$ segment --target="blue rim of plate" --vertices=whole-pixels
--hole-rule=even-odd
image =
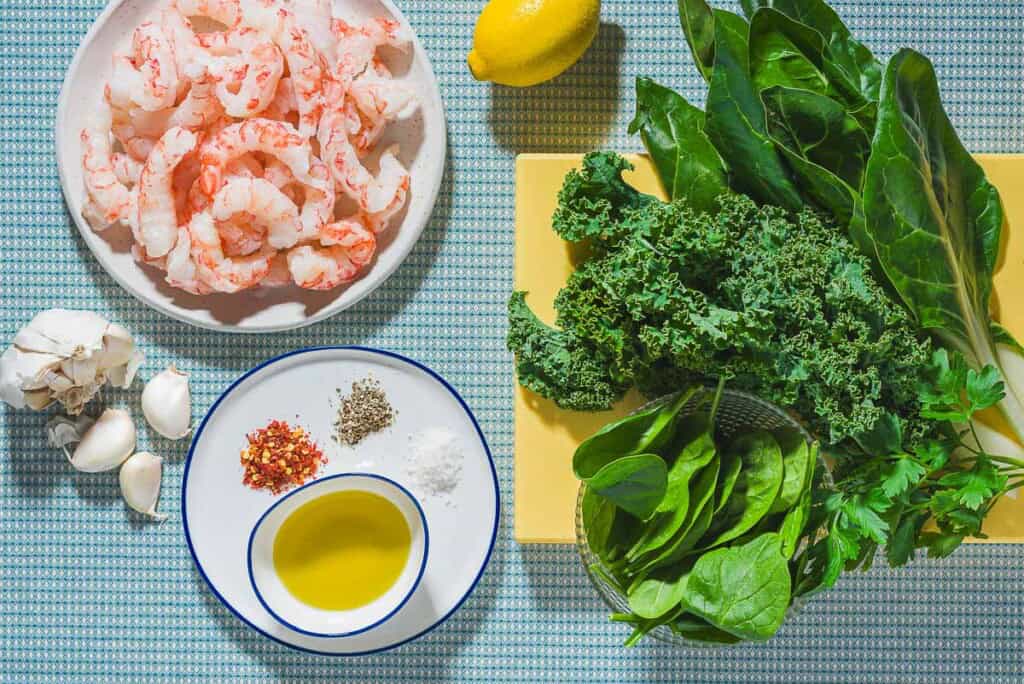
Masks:
[[[418,500],[401,484],[387,477],[377,474],[361,472],[347,472],[316,479],[291,491],[276,501],[261,515],[250,532],[247,548],[247,568],[250,585],[263,607],[279,622],[294,631],[315,637],[334,638],[353,636],[366,632],[386,622],[406,604],[418,588],[424,574],[429,554],[429,531],[424,512]],[[424,550],[417,575],[411,587],[398,604],[385,615],[368,626],[348,632],[332,633],[317,632],[303,629],[289,622],[275,612],[265,600],[255,580],[253,569],[252,550],[254,540],[263,522],[269,514],[293,496],[303,491],[333,480],[354,477],[364,477],[385,482],[397,489],[413,503],[419,515],[424,536]]]
[[[256,366],[234,381],[218,398],[207,412],[194,435],[186,457],[182,479],[182,488],[180,501],[183,531],[189,552],[200,575],[213,595],[240,621],[266,638],[294,650],[320,655],[339,657],[350,657],[374,654],[391,650],[427,635],[449,619],[466,601],[478,585],[492,557],[500,521],[500,493],[497,475],[491,450],[475,416],[459,392],[439,374],[424,364],[397,353],[358,345],[326,345],[299,349],[273,357]],[[466,593],[458,600],[451,610],[425,629],[401,641],[379,648],[362,651],[343,653],[319,650],[296,645],[272,635],[260,628],[244,617],[223,597],[210,580],[197,556],[190,536],[186,504],[188,477],[197,444],[210,419],[224,400],[244,381],[264,368],[293,356],[329,350],[354,350],[391,358],[408,364],[424,372],[442,384],[459,403],[470,419],[485,450],[490,468],[495,497],[495,514],[490,543],[481,567]]]

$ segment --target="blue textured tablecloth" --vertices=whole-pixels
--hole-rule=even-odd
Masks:
[[[723,650],[679,650],[648,642],[624,651],[622,627],[606,623],[606,611],[584,578],[571,547],[522,547],[512,542],[512,369],[504,344],[504,305],[512,282],[513,158],[517,152],[640,148],[624,131],[633,108],[632,78],[640,73],[659,77],[699,102],[704,91],[679,31],[672,0],[605,0],[600,37],[580,65],[552,83],[522,92],[473,82],[463,62],[482,1],[399,0],[432,57],[447,107],[451,147],[447,176],[431,223],[408,261],[383,287],[355,308],[317,326],[288,334],[238,337],[199,331],[142,307],[97,266],[65,212],[55,166],[51,130],[60,83],[74,50],[103,3],[98,0],[0,0],[0,341],[6,342],[37,310],[57,306],[95,309],[132,329],[147,352],[146,377],[172,361],[191,372],[199,415],[235,376],[272,355],[311,344],[356,343],[393,349],[435,367],[461,391],[477,414],[494,451],[503,493],[502,527],[493,559],[480,586],[459,612],[437,631],[394,652],[355,659],[333,659],[297,653],[266,640],[234,619],[209,592],[193,568],[180,528],[179,497],[184,445],[146,437],[141,444],[167,456],[162,505],[172,518],[161,526],[136,523],[125,514],[113,475],[78,475],[44,442],[41,415],[0,410],[0,678],[7,682],[268,679],[363,681],[680,681],[865,682],[1024,681],[1024,546],[973,546],[942,562],[921,561],[897,573],[884,568],[845,577],[834,591],[809,606],[768,644]],[[922,49],[935,60],[952,117],[972,151],[1024,151],[1024,5],[1018,0],[838,0],[833,3],[855,31],[884,58],[902,44]]]

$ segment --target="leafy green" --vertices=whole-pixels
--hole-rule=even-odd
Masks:
[[[887,67],[881,93],[878,122],[873,141],[864,190],[864,202],[868,233],[878,261],[902,300],[924,328],[934,333],[947,347],[961,351],[976,369],[990,365],[998,372],[1001,368],[989,319],[989,304],[1004,215],[997,191],[961,143],[942,106],[937,80],[931,63],[922,55],[906,48],[895,55]],[[1015,389],[1011,384],[999,408],[1020,437],[1024,435],[1024,408]]]
[[[705,80],[710,80],[711,69],[714,63],[715,39],[715,16],[705,0],[677,0],[680,22],[694,59],[695,63]]]
[[[705,548],[713,548],[738,537],[749,530],[767,514],[777,497],[783,480],[783,462],[780,447],[771,434],[765,431],[755,431],[742,435],[732,442],[729,448],[742,462],[741,472],[730,498],[708,532],[709,539],[705,544]]]
[[[717,207],[717,197],[728,190],[728,179],[724,164],[717,151],[705,134],[705,118],[703,112],[690,104],[681,96],[647,78],[638,78],[636,83],[637,101],[637,113],[629,128],[631,134],[639,132],[665,186],[669,198],[684,198],[697,210],[711,210]]]
[[[699,392],[699,388],[690,388],[685,391],[662,397],[639,411],[606,426],[580,444],[573,456],[573,471],[579,479],[588,480],[605,466],[617,459],[630,454],[655,452],[671,441],[676,429],[675,419],[682,407]]]
[[[812,466],[810,448],[802,434],[792,429],[782,429],[774,432],[773,436],[781,451],[783,467],[783,479],[777,496],[768,513],[775,513],[787,510],[796,504],[801,495],[805,490],[808,477],[808,468]]]
[[[643,580],[629,593],[628,600],[630,608],[635,614],[641,617],[651,619],[659,617],[678,607],[686,587],[689,574],[676,570],[672,572],[662,572]]]
[[[732,172],[732,186],[759,200],[793,210],[801,209],[803,202],[768,134],[764,108],[749,71],[747,48],[748,24],[738,15],[714,9],[715,29],[715,55],[706,104],[707,119],[705,131]]]
[[[687,610],[703,618],[716,627],[743,639],[762,640],[770,638],[782,624],[791,598],[791,580],[786,558],[781,554],[781,540],[777,534],[769,533],[757,537],[743,545],[719,549],[702,555],[694,565],[687,581],[682,601]]]
[[[897,420],[908,442],[932,435],[932,422],[920,417],[917,389],[920,371],[932,356],[931,343],[918,332],[909,314],[876,282],[868,262],[838,227],[808,210],[793,216],[773,207],[758,207],[741,195],[725,195],[716,213],[695,213],[684,201],[648,203],[623,213],[620,221],[602,232],[616,236],[598,245],[592,257],[580,264],[555,301],[557,317],[556,344],[537,345],[534,323],[522,313],[510,319],[509,346],[516,354],[520,383],[565,407],[592,410],[608,407],[632,385],[648,396],[661,396],[694,378],[731,377],[730,384],[797,411],[826,443],[860,451],[852,439],[873,429],[885,415]],[[514,295],[512,306],[522,307],[522,298]],[[587,171],[601,154],[588,157]],[[572,201],[572,192],[563,191],[563,201]],[[565,369],[562,377],[551,374],[555,369]]]
[[[586,480],[588,488],[592,489],[596,495],[603,497],[637,518],[646,519],[653,513],[665,494],[667,477],[667,472],[664,460],[656,454],[638,454],[622,457],[607,464],[591,477]]]
[[[713,626],[705,620],[691,614],[684,613],[668,623],[674,633],[687,639],[706,643],[731,644],[739,643],[742,639]]]

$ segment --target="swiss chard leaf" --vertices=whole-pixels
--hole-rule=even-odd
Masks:
[[[773,636],[783,622],[791,597],[791,583],[787,560],[781,553],[781,540],[777,534],[766,533],[742,545],[719,549],[702,555],[694,565],[687,580],[682,602],[687,610],[703,618],[716,627],[744,639],[765,640]]]
[[[709,80],[712,67],[714,62],[715,46],[715,19],[712,10],[705,0],[677,0],[680,22],[696,65],[705,80]]]
[[[988,310],[1004,212],[997,192],[960,141],[943,108],[934,69],[926,57],[908,49],[897,52],[888,65],[883,83],[878,120],[863,193],[868,233],[879,262],[896,291],[923,328],[932,331],[951,348],[969,350],[980,366],[996,359]]]
[[[697,211],[711,211],[717,207],[717,196],[729,190],[727,174],[723,161],[705,133],[705,116],[703,112],[686,101],[681,95],[646,78],[638,78],[636,83],[637,99],[637,113],[629,128],[631,134],[639,132],[646,148],[654,163],[669,199],[684,199]]]
[[[829,57],[824,39],[819,32],[771,8],[761,8],[751,18],[749,53],[751,75],[756,88],[761,90],[774,86],[781,86],[808,91],[832,98],[844,104],[848,110],[858,112],[868,103],[855,85],[848,81],[846,74],[834,64]],[[868,119],[863,124],[870,126],[874,119]]]
[[[739,0],[748,19],[752,17],[759,8],[770,7],[812,28],[822,35],[827,45],[829,59],[844,71],[850,81],[856,84],[865,98],[877,101],[882,78],[882,68],[869,49],[852,37],[849,30],[832,8],[822,0]]]
[[[607,499],[623,510],[642,520],[647,519],[653,513],[665,494],[667,478],[667,470],[664,460],[656,454],[637,454],[617,459],[604,466],[592,477],[587,480],[587,486],[596,494]]]
[[[731,171],[732,186],[760,201],[795,211],[803,206],[800,195],[768,134],[764,107],[750,74],[747,54],[748,25],[740,16],[720,10],[715,10],[715,55],[706,104],[706,132]]]

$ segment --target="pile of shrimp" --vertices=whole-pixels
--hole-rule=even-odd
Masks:
[[[407,49],[410,41],[396,21],[380,17],[355,26],[332,15],[332,0],[173,0],[134,30],[129,48],[113,57],[113,73],[103,92],[100,109],[81,132],[86,199],[83,214],[96,231],[120,223],[132,229],[134,258],[164,271],[167,284],[195,294],[232,293],[258,286],[296,285],[311,290],[328,290],[355,280],[375,255],[377,236],[406,203],[410,180],[394,145],[380,153],[376,174],[365,164],[388,124],[407,115],[417,106],[412,93],[395,80],[377,53],[382,46]]]

